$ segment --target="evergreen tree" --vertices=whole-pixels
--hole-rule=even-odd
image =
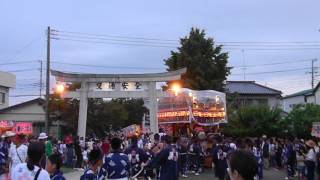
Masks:
[[[188,88],[196,90],[206,90],[210,89],[220,91],[224,91],[225,83],[227,77],[230,73],[230,67],[227,67],[228,59],[228,53],[222,51],[222,45],[215,45],[213,38],[207,38],[204,30],[201,30],[196,28],[192,28],[189,36],[185,37],[180,40],[181,47],[179,47],[177,52],[172,51],[171,55],[168,59],[164,60],[166,65],[168,66],[167,70],[172,71],[186,67],[188,71],[182,77],[181,81],[182,87]]]

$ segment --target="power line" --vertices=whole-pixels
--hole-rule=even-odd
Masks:
[[[72,35],[60,35],[57,34],[53,36],[52,39],[59,39],[60,37],[65,38],[63,37],[71,38],[82,39],[97,40],[114,41],[118,42],[122,42],[137,43],[156,44],[173,45],[178,45],[178,43],[161,42],[150,41],[136,40],[131,40],[119,39],[109,38],[93,37],[84,36]]]
[[[302,48],[304,47],[298,48],[229,48],[227,47],[223,49],[228,50],[237,50],[239,51],[244,50],[242,49],[249,51],[247,50],[258,51],[283,51],[298,50],[320,50],[320,48]]]
[[[319,47],[320,45],[320,44],[232,44],[234,45],[228,44],[222,44],[223,46],[228,47],[248,47],[252,46],[257,47],[261,46],[262,47],[266,46],[266,47],[270,46],[272,47],[277,46],[282,47],[280,46],[285,47]]]
[[[60,64],[74,66],[92,67],[99,68],[116,69],[134,69],[149,70],[149,69],[160,70],[160,69],[163,70],[164,68],[147,67],[143,68],[145,67],[137,67],[121,66],[106,66],[100,65],[84,64],[72,63],[68,63],[57,61],[52,61],[53,64]]]
[[[58,39],[53,38],[51,39],[60,40],[68,41],[79,42],[87,43],[102,44],[107,44],[116,45],[133,46],[138,46],[153,47],[157,47],[172,48],[176,48],[178,47],[172,46],[155,45],[145,44],[141,44],[119,43],[112,42],[100,41],[83,40],[67,38],[56,38]]]
[[[299,68],[295,69],[287,69],[285,70],[271,71],[260,72],[246,73],[246,75],[254,75],[263,74],[278,73],[288,72],[292,71],[296,71],[309,69],[311,68]],[[232,75],[236,75],[240,76],[241,75],[242,77],[242,74],[230,74]]]
[[[15,58],[19,55],[25,50],[29,47],[34,43],[41,39],[41,35],[40,37],[37,37],[28,42],[27,44],[17,51],[13,57],[9,58],[9,61],[13,60]]]
[[[152,41],[162,41],[177,42],[178,40],[167,39],[153,38],[138,37],[126,36],[110,35],[100,34],[86,33],[70,31],[66,31],[54,30],[56,32],[61,32],[69,34],[73,34],[86,35],[100,37],[110,37],[114,38],[131,39],[145,40]]]
[[[127,36],[117,36],[97,34],[76,32],[68,31],[62,31],[56,30],[53,32],[57,32],[53,38],[53,39],[60,40],[81,42],[85,43],[108,44],[118,45],[133,46],[161,47],[174,48],[178,48],[175,46],[170,46],[174,41],[177,43],[179,42],[177,40],[173,40],[154,38],[133,37]],[[257,51],[261,50],[265,51],[280,50],[316,50],[320,49],[320,42],[314,41],[304,41],[282,42],[228,42],[219,41],[215,42],[224,45],[226,50],[253,50]],[[112,42],[106,42],[109,41],[118,41],[118,43]],[[254,48],[249,46],[259,47],[263,48]],[[58,38],[61,37],[72,37],[70,38]],[[289,48],[278,48],[280,47],[291,47]],[[155,41],[162,41],[160,42],[153,42]],[[274,47],[272,48],[265,48],[267,47]],[[107,36],[109,38],[103,38]],[[99,39],[101,41],[95,41]],[[123,41],[125,43],[119,43]],[[243,47],[241,48],[235,48],[237,47]]]
[[[307,61],[312,61],[312,59],[305,59],[303,60],[289,61],[285,61],[274,63],[257,64],[247,65],[237,66],[233,66],[233,68],[239,68],[248,67],[252,67],[267,66],[277,65],[284,64],[299,63]]]
[[[12,65],[19,64],[26,64],[38,62],[35,60],[31,60],[29,61],[17,61],[9,63],[0,63],[0,66]]]
[[[170,48],[178,48],[178,46],[168,46],[160,45],[142,44],[124,43],[119,43],[103,41],[82,40],[78,39],[64,38],[53,38],[51,39],[59,40],[77,42],[87,43],[96,44],[100,44],[117,45],[128,46],[132,46],[139,47],[137,46],[149,47],[153,47]],[[229,51],[236,50],[244,50],[249,51],[247,50],[254,51],[283,51],[300,50],[320,50],[320,46],[319,48],[313,47],[303,47],[285,48],[245,48],[247,47],[241,48],[229,48],[227,47],[222,49],[227,50],[231,50]]]
[[[134,39],[152,41],[163,41],[174,42],[178,42],[179,40],[170,39],[152,38],[141,37],[127,36],[111,35],[103,34],[87,33],[71,31],[55,30],[53,30],[53,34],[54,33],[56,32],[60,34],[62,33],[69,34],[73,34],[89,36],[100,37],[107,37],[125,39]],[[320,44],[320,41],[216,41],[216,43],[225,44],[312,44],[310,43],[316,44]]]
[[[218,41],[216,42],[227,44],[313,44],[311,43],[316,44],[320,43],[320,41]]]
[[[12,70],[6,72],[12,72],[10,73],[16,72],[14,73],[21,72],[31,71],[40,70],[37,68],[29,68],[31,69],[26,69]]]

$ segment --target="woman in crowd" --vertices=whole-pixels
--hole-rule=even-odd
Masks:
[[[45,157],[45,147],[43,143],[39,142],[31,142],[28,148],[27,154],[28,156],[27,163],[21,163],[15,166],[16,167],[12,170],[11,177],[12,180],[27,179],[31,179],[38,180],[36,179],[43,180],[50,180],[50,176],[49,176],[48,172],[40,167],[40,163],[41,159]]]
[[[305,163],[307,171],[307,175],[306,175],[308,180],[314,180],[315,178],[315,169],[316,155],[315,148],[314,150],[315,145],[314,141],[310,140],[309,139],[306,143],[306,145],[307,153],[305,159]]]

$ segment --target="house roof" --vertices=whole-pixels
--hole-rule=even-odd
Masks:
[[[246,94],[259,95],[281,95],[282,93],[281,91],[265,86],[259,84],[254,81],[227,81],[226,86],[227,91],[230,93]]]
[[[11,106],[1,109],[0,108],[0,113],[3,113],[17,108],[22,107],[26,105],[32,104],[37,102],[38,103],[44,103],[45,101],[45,100],[41,98],[38,98],[24,102],[22,102],[22,103]]]
[[[312,88],[314,89],[310,89],[297,92],[293,94],[288,95],[283,98],[283,99],[299,96],[308,96],[313,94],[315,89],[317,88]]]

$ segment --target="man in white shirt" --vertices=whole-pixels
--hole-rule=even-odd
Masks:
[[[25,138],[25,136],[21,134],[17,135],[16,136],[13,142],[10,147],[8,156],[9,156],[11,164],[11,169],[13,169],[17,164],[26,162],[27,156],[28,147],[24,144]]]

